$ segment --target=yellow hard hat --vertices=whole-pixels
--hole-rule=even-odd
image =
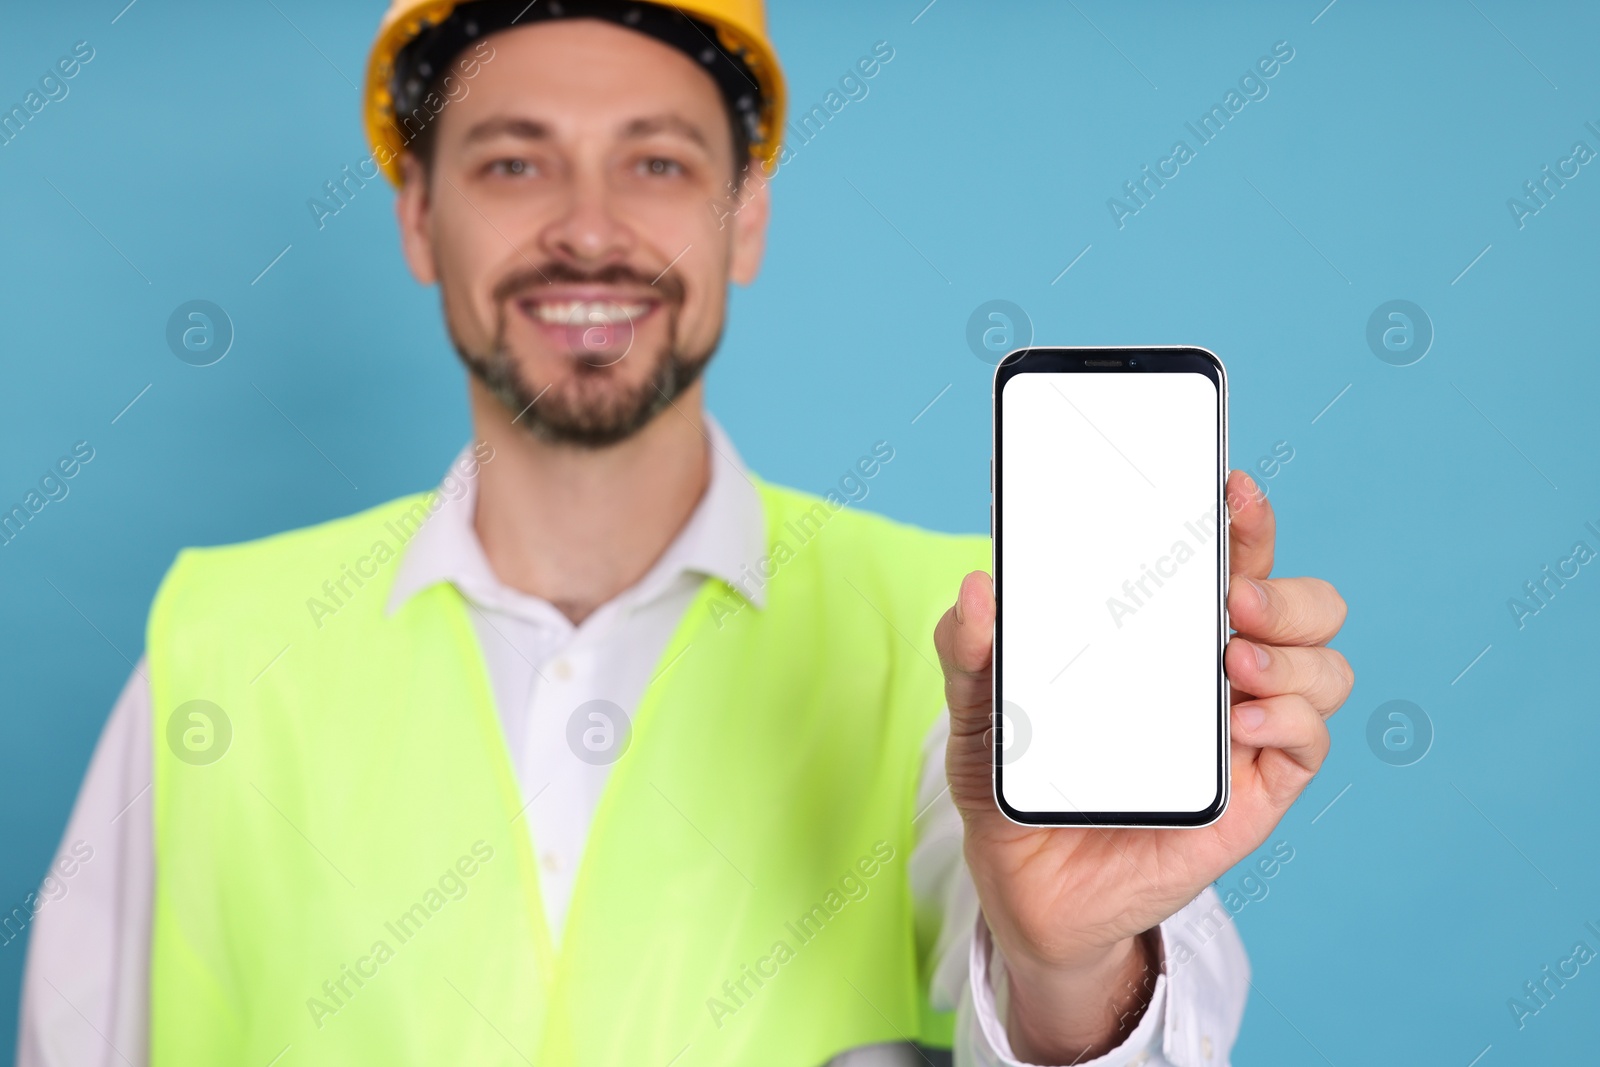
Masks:
[[[715,30],[719,50],[738,59],[756,80],[759,90],[759,119],[751,137],[751,153],[770,171],[777,165],[785,101],[785,87],[777,56],[766,34],[763,0],[678,0],[672,3],[638,0],[642,6],[673,10],[707,24]],[[369,57],[365,76],[363,108],[365,125],[376,163],[396,186],[402,183],[399,159],[408,140],[397,121],[391,84],[397,55],[426,29],[444,22],[455,9],[472,0],[393,0],[381,23]]]

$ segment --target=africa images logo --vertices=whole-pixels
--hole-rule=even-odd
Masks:
[[[870,881],[895,859],[895,848],[883,839],[875,842],[870,853],[863,854],[822,897],[794,919],[784,923],[785,936],[775,939],[768,953],[749,964],[742,964],[737,975],[723,983],[720,993],[707,998],[707,1007],[713,1021],[720,1030],[726,1019],[747,1006],[756,993],[781,973],[781,968],[796,958],[798,950],[821,936],[830,922],[851,903],[865,899],[870,891]]]
[[[1230,121],[1245,109],[1249,102],[1265,100],[1270,92],[1269,82],[1295,57],[1295,50],[1286,39],[1272,45],[1271,55],[1264,55],[1237,80],[1237,89],[1229,88],[1220,103],[1215,103],[1196,120],[1183,124],[1196,141],[1192,148],[1186,138],[1175,141],[1166,157],[1158,160],[1153,171],[1149,164],[1143,165],[1139,176],[1123,184],[1125,198],[1111,197],[1105,202],[1111,219],[1118,230],[1124,229],[1127,219],[1143,210],[1168,181],[1178,177],[1182,168],[1197,158],[1199,149],[1219,137]]]
[[[1106,598],[1106,606],[1111,619],[1118,630],[1124,626],[1124,617],[1136,614],[1165,585],[1163,578],[1170,580],[1178,574],[1178,567],[1196,556],[1198,550],[1180,536],[1172,545],[1168,553],[1157,558],[1153,570],[1149,565],[1141,564],[1142,572],[1137,578],[1123,581],[1121,591],[1127,600],[1112,596]],[[1183,525],[1199,546],[1207,545],[1217,534],[1217,517],[1213,509],[1208,511]],[[1148,584],[1153,582],[1156,589],[1151,589]]]
[[[320,991],[306,998],[306,1007],[316,1028],[321,1030],[330,1018],[346,1008],[367,984],[378,977],[383,967],[394,959],[399,949],[418,937],[429,922],[453,901],[461,901],[468,895],[471,880],[495,857],[495,848],[482,838],[470,845],[470,855],[464,853],[395,918],[382,924],[387,936],[374,939],[368,952],[349,964],[342,964],[337,974],[323,983]]]

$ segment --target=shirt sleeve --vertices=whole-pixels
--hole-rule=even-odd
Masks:
[[[935,1009],[957,1011],[953,1058],[957,1067],[1030,1067],[1015,1057],[1004,1026],[1009,989],[1004,967],[980,910],[975,886],[963,860],[961,817],[948,793],[943,755],[948,734],[948,712],[938,716],[925,741],[910,876],[917,914],[918,944],[931,953],[931,995]],[[1207,887],[1190,903],[1159,926],[1163,965],[1156,979],[1148,1008],[1120,1045],[1095,1060],[1077,1062],[1073,1067],[1226,1067],[1239,1030],[1249,986],[1249,964],[1239,934],[1213,888]]]
[[[152,769],[150,697],[145,662],[142,657],[125,685],[98,742],[59,849],[37,893],[30,897],[30,940],[23,981],[17,1056],[17,1067],[146,1067],[149,946],[154,867],[150,789]]]

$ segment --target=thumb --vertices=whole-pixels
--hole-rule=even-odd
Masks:
[[[958,591],[956,602],[938,622],[935,632],[935,644],[945,678],[945,699],[951,715],[951,733],[981,733],[989,728],[992,697],[991,677],[995,607],[992,582],[987,572],[975,571],[965,576]]]

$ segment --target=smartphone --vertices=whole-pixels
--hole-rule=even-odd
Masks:
[[[1014,350],[998,364],[994,382],[992,534],[997,611],[994,635],[994,789],[999,808],[1015,823],[1045,826],[1195,827],[1216,821],[1227,807],[1229,776],[1229,690],[1222,659],[1227,634],[1226,375],[1216,355],[1197,347],[1038,348]]]

